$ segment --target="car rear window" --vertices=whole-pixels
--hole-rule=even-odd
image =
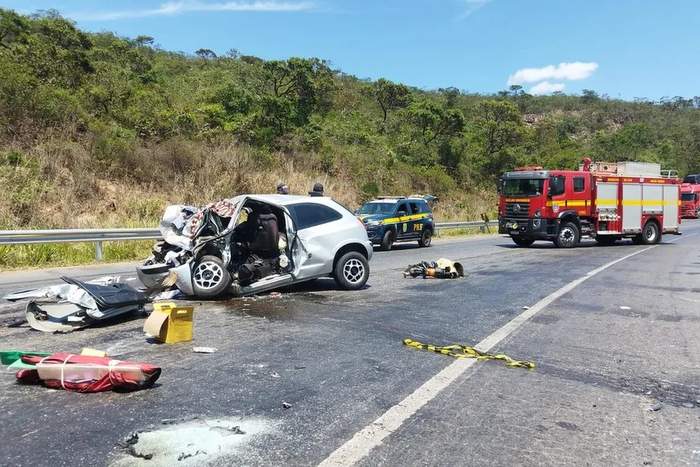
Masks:
[[[300,204],[294,204],[289,206],[289,209],[296,226],[297,230],[300,230],[338,220],[342,218],[342,214],[335,210],[324,205],[313,203],[302,203]]]

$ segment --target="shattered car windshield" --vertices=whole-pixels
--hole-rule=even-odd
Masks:
[[[507,179],[503,181],[503,194],[507,196],[532,196],[541,194],[544,186],[544,179]]]
[[[359,209],[358,214],[368,215],[371,214],[388,214],[393,213],[394,203],[366,203]]]

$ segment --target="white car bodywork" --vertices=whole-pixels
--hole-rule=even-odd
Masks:
[[[238,290],[238,294],[247,295],[297,283],[332,274],[340,253],[353,250],[360,251],[369,262],[373,253],[373,248],[362,223],[347,209],[328,197],[317,197],[286,195],[241,195],[231,200],[237,207],[229,225],[223,235],[233,229],[242,209],[248,200],[265,203],[276,207],[284,212],[287,238],[292,261],[294,266],[293,270],[285,274],[274,274],[263,278]],[[338,219],[297,230],[294,216],[288,207],[298,204],[313,204],[322,205],[332,209],[342,216]],[[172,269],[177,275],[176,286],[187,295],[195,295],[192,280],[193,260]],[[224,257],[224,262],[228,264],[228,259]]]

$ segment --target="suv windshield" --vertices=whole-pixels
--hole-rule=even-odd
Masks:
[[[532,196],[542,194],[544,183],[544,179],[505,179],[503,182],[503,194],[506,196]]]
[[[375,214],[392,214],[395,203],[379,203],[371,202],[365,204],[358,210],[358,214],[368,215]]]
[[[696,199],[696,194],[694,193],[682,193],[681,195],[681,199],[684,201],[695,201]]]

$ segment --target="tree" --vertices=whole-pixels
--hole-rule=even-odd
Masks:
[[[153,45],[154,42],[154,38],[150,36],[144,35],[138,35],[134,40],[137,46],[149,46]]]
[[[195,52],[196,55],[205,60],[217,58],[217,57],[216,53],[209,49],[205,48],[201,48],[196,51]]]
[[[290,58],[286,61],[264,61],[263,68],[264,92],[268,93],[266,108],[271,110],[278,109],[292,109],[288,116],[277,115],[273,120],[277,121],[287,120],[297,126],[302,126],[308,123],[311,114],[315,112],[324,113],[331,107],[334,89],[333,74],[325,61],[317,59]]]
[[[497,177],[506,169],[515,165],[519,153],[522,149],[522,145],[525,139],[526,130],[523,125],[521,116],[517,108],[513,103],[503,100],[489,100],[481,102],[477,107],[472,136],[472,144],[475,149],[472,161],[483,177],[492,179]]]
[[[448,109],[433,102],[427,101],[420,101],[409,106],[407,114],[408,119],[418,131],[419,139],[426,146],[435,141],[459,135],[464,128],[465,123],[463,113],[456,109]]]
[[[389,110],[404,108],[411,102],[411,93],[409,88],[402,84],[396,84],[382,78],[373,83],[372,88],[372,92],[383,113],[383,123],[386,123]]]

